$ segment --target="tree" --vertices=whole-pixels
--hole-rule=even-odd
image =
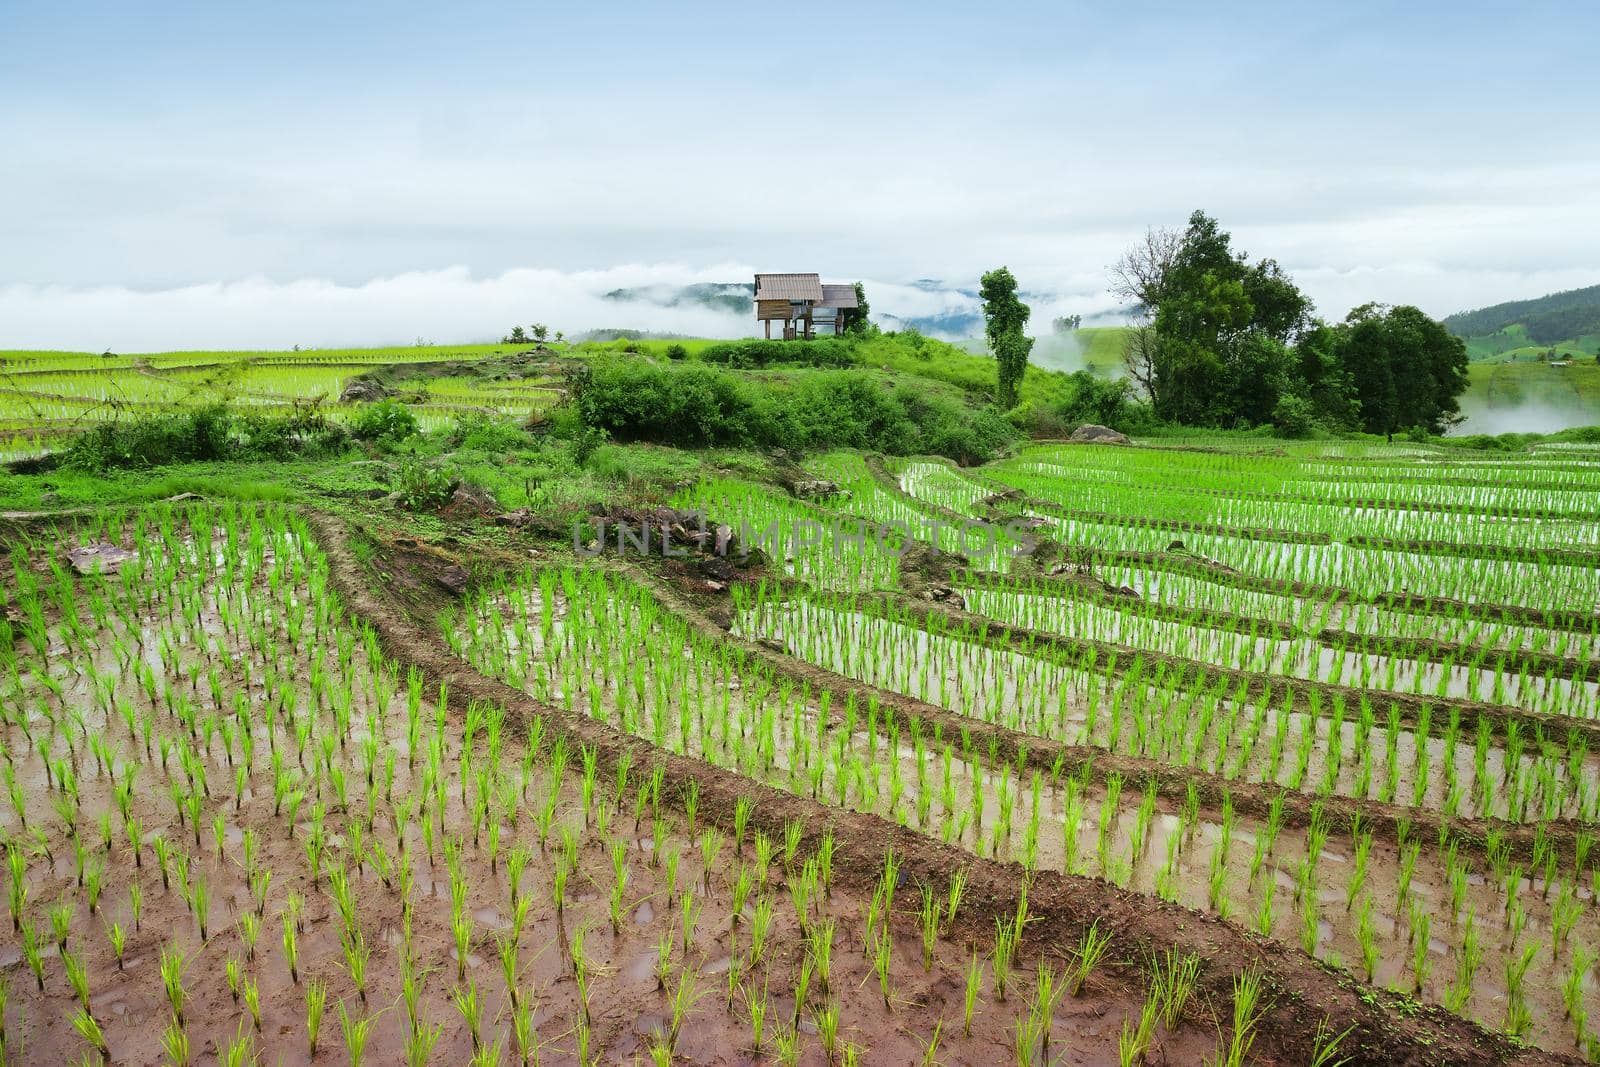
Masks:
[[[1312,305],[1277,263],[1267,258],[1254,264],[1231,247],[1231,237],[1212,217],[1196,210],[1182,234],[1152,228],[1112,269],[1113,292],[1137,304],[1150,332],[1133,335],[1124,360],[1148,396],[1157,415],[1173,422],[1204,425],[1257,425],[1271,420],[1281,395],[1296,384],[1289,345],[1305,330]]]
[[[853,285],[857,304],[856,308],[847,310],[843,331],[848,335],[859,336],[875,332],[876,328],[870,321],[870,305],[867,299],[863,283],[857,280]]]
[[[1359,424],[1366,432],[1387,434],[1418,427],[1436,435],[1458,420],[1460,394],[1466,388],[1468,360],[1465,343],[1413,305],[1388,308],[1371,302],[1353,310],[1340,328],[1339,363],[1353,384]]]
[[[503,343],[512,344],[526,344],[528,339],[523,327],[519,325],[514,327],[508,336],[504,339]]]
[[[1033,340],[1022,332],[1032,311],[1017,295],[1017,281],[1008,268],[1001,266],[982,275],[980,285],[986,336],[990,350],[997,360],[997,400],[1002,408],[1008,410],[1016,406],[1020,384],[1024,375]]]
[[[535,342],[541,345],[545,342],[549,335],[549,328],[544,324],[540,323],[536,323],[531,326],[530,331],[532,337]]]
[[[1058,317],[1052,320],[1052,329],[1054,333],[1061,334],[1072,332],[1080,328],[1081,322],[1081,315],[1073,314]]]
[[[1182,243],[1182,234],[1168,229],[1152,228],[1147,230],[1142,240],[1127,252],[1111,269],[1112,280],[1111,293],[1137,305],[1141,314],[1147,319],[1153,318],[1165,286],[1166,274]]]

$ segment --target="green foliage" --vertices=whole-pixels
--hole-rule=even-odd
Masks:
[[[320,454],[342,447],[344,435],[313,406],[298,407],[287,417],[236,413],[221,404],[211,404],[181,412],[103,423],[72,440],[63,455],[63,467],[74,470],[100,472],[119,468],[138,469],[188,462],[228,459],[281,459],[300,454]]]
[[[1479,338],[1519,328],[1518,333],[1534,344],[1549,345],[1600,332],[1600,285],[1555,293],[1532,299],[1508,302],[1481,309],[1454,314],[1444,319],[1443,326],[1460,338]]]
[[[380,441],[397,441],[415,435],[418,429],[415,418],[407,407],[392,398],[386,398],[362,407],[351,422],[351,433],[358,439]]]
[[[777,365],[842,368],[854,363],[854,345],[849,339],[822,337],[811,341],[751,339],[709,345],[701,351],[700,358],[706,362],[724,365],[733,368],[760,368]]]
[[[1002,408],[1010,409],[1016,405],[1033,340],[1022,333],[1032,310],[1017,297],[1017,281],[1007,267],[1001,267],[984,273],[980,281],[980,295],[982,299],[986,338],[997,363],[997,400]]]
[[[456,448],[494,452],[506,452],[527,446],[530,442],[529,434],[513,421],[476,412],[460,415],[448,438],[449,443]]]
[[[1302,396],[1291,393],[1287,393],[1279,397],[1272,414],[1272,423],[1282,436],[1290,438],[1302,438],[1309,437],[1318,425],[1314,406],[1310,400]]]
[[[1466,386],[1468,362],[1465,344],[1415,307],[1403,306],[1386,309],[1370,304],[1353,310],[1339,329],[1338,358],[1354,384],[1360,427],[1368,432],[1390,434],[1415,426],[1438,434],[1453,422],[1459,410],[1459,396]]]
[[[857,337],[878,333],[878,329],[870,320],[871,310],[862,281],[856,281],[853,286],[858,307],[844,311],[844,331],[847,335]]]
[[[679,343],[672,343],[667,346],[665,353],[668,358],[674,360],[682,360],[688,357],[688,351],[686,347]]]
[[[1062,422],[1075,426],[1088,422],[1125,430],[1139,419],[1138,410],[1131,401],[1131,387],[1127,381],[1100,378],[1087,371],[1078,371],[1068,376],[1073,388],[1071,397],[1057,409]]]
[[[455,483],[454,479],[443,470],[414,457],[406,457],[401,462],[394,481],[399,503],[403,508],[413,511],[431,510],[440,507],[450,499]]]
[[[926,452],[971,462],[992,456],[1015,434],[996,412],[974,412],[959,402],[931,391],[888,388],[873,375],[859,370],[799,371],[776,377],[744,378],[704,365],[653,366],[637,361],[598,361],[575,387],[575,407],[584,426],[607,433],[618,441],[648,441],[685,447],[754,446],[807,450],[853,447],[903,454]]]

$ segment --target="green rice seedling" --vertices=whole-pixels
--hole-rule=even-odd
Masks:
[[[1161,1020],[1168,1031],[1175,1030],[1185,1008],[1197,985],[1201,962],[1198,956],[1190,954],[1180,956],[1175,948],[1169,946],[1158,970],[1154,987],[1161,995]]]
[[[1264,1010],[1263,1002],[1264,984],[1262,975],[1255,970],[1247,969],[1234,978],[1232,1024],[1227,1043],[1219,1051],[1216,1067],[1244,1067],[1255,1039],[1257,1025]]]
[[[253,977],[246,976],[241,983],[241,993],[255,1029],[259,1033],[262,1029],[259,986]]]
[[[889,932],[886,926],[881,932],[873,958],[873,967],[877,976],[885,1010],[892,1010],[891,1001],[891,958],[892,946]]]
[[[762,989],[759,994],[752,992],[753,982],[750,987],[745,989],[744,997],[751,1026],[752,1040],[751,1051],[758,1056],[762,1050],[766,1014],[768,1005],[766,980],[764,976]]]
[[[241,966],[236,958],[230,956],[227,961],[225,969],[226,982],[234,1003],[237,1007],[240,997],[243,972]]]
[[[162,1033],[162,1048],[172,1067],[187,1067],[192,1062],[189,1037],[182,1024],[178,1020],[172,1019]]]
[[[246,948],[247,959],[254,961],[256,945],[259,935],[259,921],[255,913],[247,911],[240,915],[239,926],[242,940]]]
[[[296,930],[297,918],[290,910],[286,909],[282,917],[283,923],[282,944],[284,952],[285,961],[290,971],[292,982],[299,985],[298,966],[298,948]]]
[[[1307,1067],[1343,1067],[1351,1061],[1347,1058],[1337,1058],[1342,1044],[1355,1030],[1354,1025],[1342,1032],[1335,1033],[1328,1020],[1325,1018],[1319,1021],[1314,1037],[1312,1058]]]
[[[680,900],[680,921],[683,950],[686,954],[690,951],[701,909],[692,890],[684,892]]]
[[[52,932],[59,954],[66,954],[71,922],[73,917],[74,908],[71,901],[63,900],[49,909],[49,918]]]
[[[83,1039],[100,1057],[103,1064],[111,1061],[110,1051],[102,1028],[86,1006],[80,1006],[71,1019],[74,1028]]]
[[[367,969],[371,951],[363,932],[357,928],[345,932],[341,942],[346,968],[362,1002],[366,1003]]]
[[[88,980],[86,970],[82,962],[70,953],[63,953],[61,959],[68,982],[84,1011],[90,1011]]]
[[[376,1018],[375,1016],[364,1016],[359,1019],[352,1018],[345,1009],[344,1001],[340,1001],[337,1005],[342,1030],[350,1067],[361,1067]]]
[[[682,972],[672,994],[670,1005],[671,1010],[667,1040],[668,1048],[675,1051],[681,1034],[683,1024],[696,1003],[705,995],[705,991],[696,989],[687,973]]]
[[[1067,987],[1068,994],[1075,998],[1080,995],[1085,982],[1104,957],[1109,948],[1111,938],[1109,933],[1100,933],[1097,922],[1091,924],[1078,946],[1075,960],[1069,972]]]
[[[309,1057],[315,1058],[322,1020],[327,1000],[327,986],[323,981],[314,978],[307,982],[305,992],[306,1026]]]
[[[113,922],[108,929],[108,936],[117,964],[118,971],[124,970],[124,955],[126,944],[126,933],[118,922]]]
[[[965,868],[960,868],[954,873],[949,884],[944,916],[944,936],[949,937],[953,933],[957,912],[961,903],[967,879],[967,872]]]
[[[975,951],[970,957],[969,966],[966,972],[963,1000],[963,1037],[971,1037],[971,1025],[980,990],[983,971],[978,955]]]
[[[160,971],[166,996],[176,1024],[181,1028],[183,1024],[183,1010],[185,999],[182,977],[185,962],[181,953],[170,946],[163,946],[160,956]]]
[[[839,1012],[838,1002],[830,1001],[820,1008],[814,1009],[812,1016],[828,1062],[833,1062],[838,1046]]]
[[[44,990],[44,959],[39,934],[32,925],[24,921],[22,928],[22,950],[24,960],[35,977],[38,990],[41,994]]]
[[[775,908],[770,897],[764,896],[756,902],[751,922],[748,966],[752,966],[764,958],[768,939],[773,925]]]
[[[467,1026],[475,1054],[479,1051],[482,1045],[482,1006],[475,982],[469,980],[464,987],[458,985],[452,992],[452,1003]]]

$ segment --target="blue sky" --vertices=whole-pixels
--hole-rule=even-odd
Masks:
[[[1104,267],[1148,225],[1179,225],[1196,206],[1218,215],[1246,250],[1282,260],[1331,317],[1366,299],[1415,302],[1434,313],[1600,281],[1599,4],[942,4],[672,5],[0,3],[0,343],[95,347],[101,332],[166,345],[278,343],[277,322],[308,343],[471,333],[470,315],[548,320],[593,327],[595,286],[744,276],[752,269],[811,269],[890,284],[927,276],[962,282],[1001,262],[1072,309],[1108,310]]]

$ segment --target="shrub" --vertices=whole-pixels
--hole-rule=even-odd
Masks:
[[[405,509],[415,511],[430,510],[441,506],[450,499],[455,484],[453,479],[441,469],[428,465],[417,459],[409,457],[401,462],[395,481],[399,504]]]
[[[415,418],[407,407],[392,398],[386,398],[362,407],[351,422],[351,432],[357,439],[381,441],[396,441],[415,435],[418,429]]]
[[[682,360],[687,358],[688,354],[687,348],[683,345],[678,343],[673,343],[666,346],[665,353],[668,359],[675,360]]]
[[[481,413],[473,412],[459,416],[449,436],[450,445],[457,448],[502,453],[528,446],[531,442],[526,432],[514,422],[503,418],[494,418]]]
[[[825,337],[810,341],[796,340],[791,341],[758,339],[727,342],[711,345],[702,350],[700,358],[706,362],[744,369],[759,368],[777,365],[840,368],[854,364],[855,342],[846,339]]]
[[[1304,438],[1310,436],[1316,426],[1315,411],[1311,401],[1303,397],[1290,393],[1284,393],[1278,400],[1272,412],[1272,422],[1281,436],[1289,438]]]
[[[103,423],[72,440],[62,457],[64,467],[93,472],[122,468],[140,469],[177,463],[237,459],[287,458],[291,455],[332,451],[343,445],[343,431],[329,424],[315,407],[297,407],[291,416],[234,413],[221,403],[174,413]]]
[[[1058,407],[1057,411],[1063,422],[1074,425],[1093,423],[1124,430],[1133,415],[1129,383],[1125,380],[1101,379],[1085,369],[1067,376],[1072,392]]]
[[[773,447],[800,450],[852,447],[901,454],[932,452],[969,462],[990,458],[1016,435],[1002,416],[992,410],[975,413],[961,402],[921,389],[896,389],[859,370],[800,371],[772,379],[746,380],[704,365],[660,366],[617,360],[596,362],[574,382],[575,407],[582,424],[621,441],[649,441],[680,446]]]

